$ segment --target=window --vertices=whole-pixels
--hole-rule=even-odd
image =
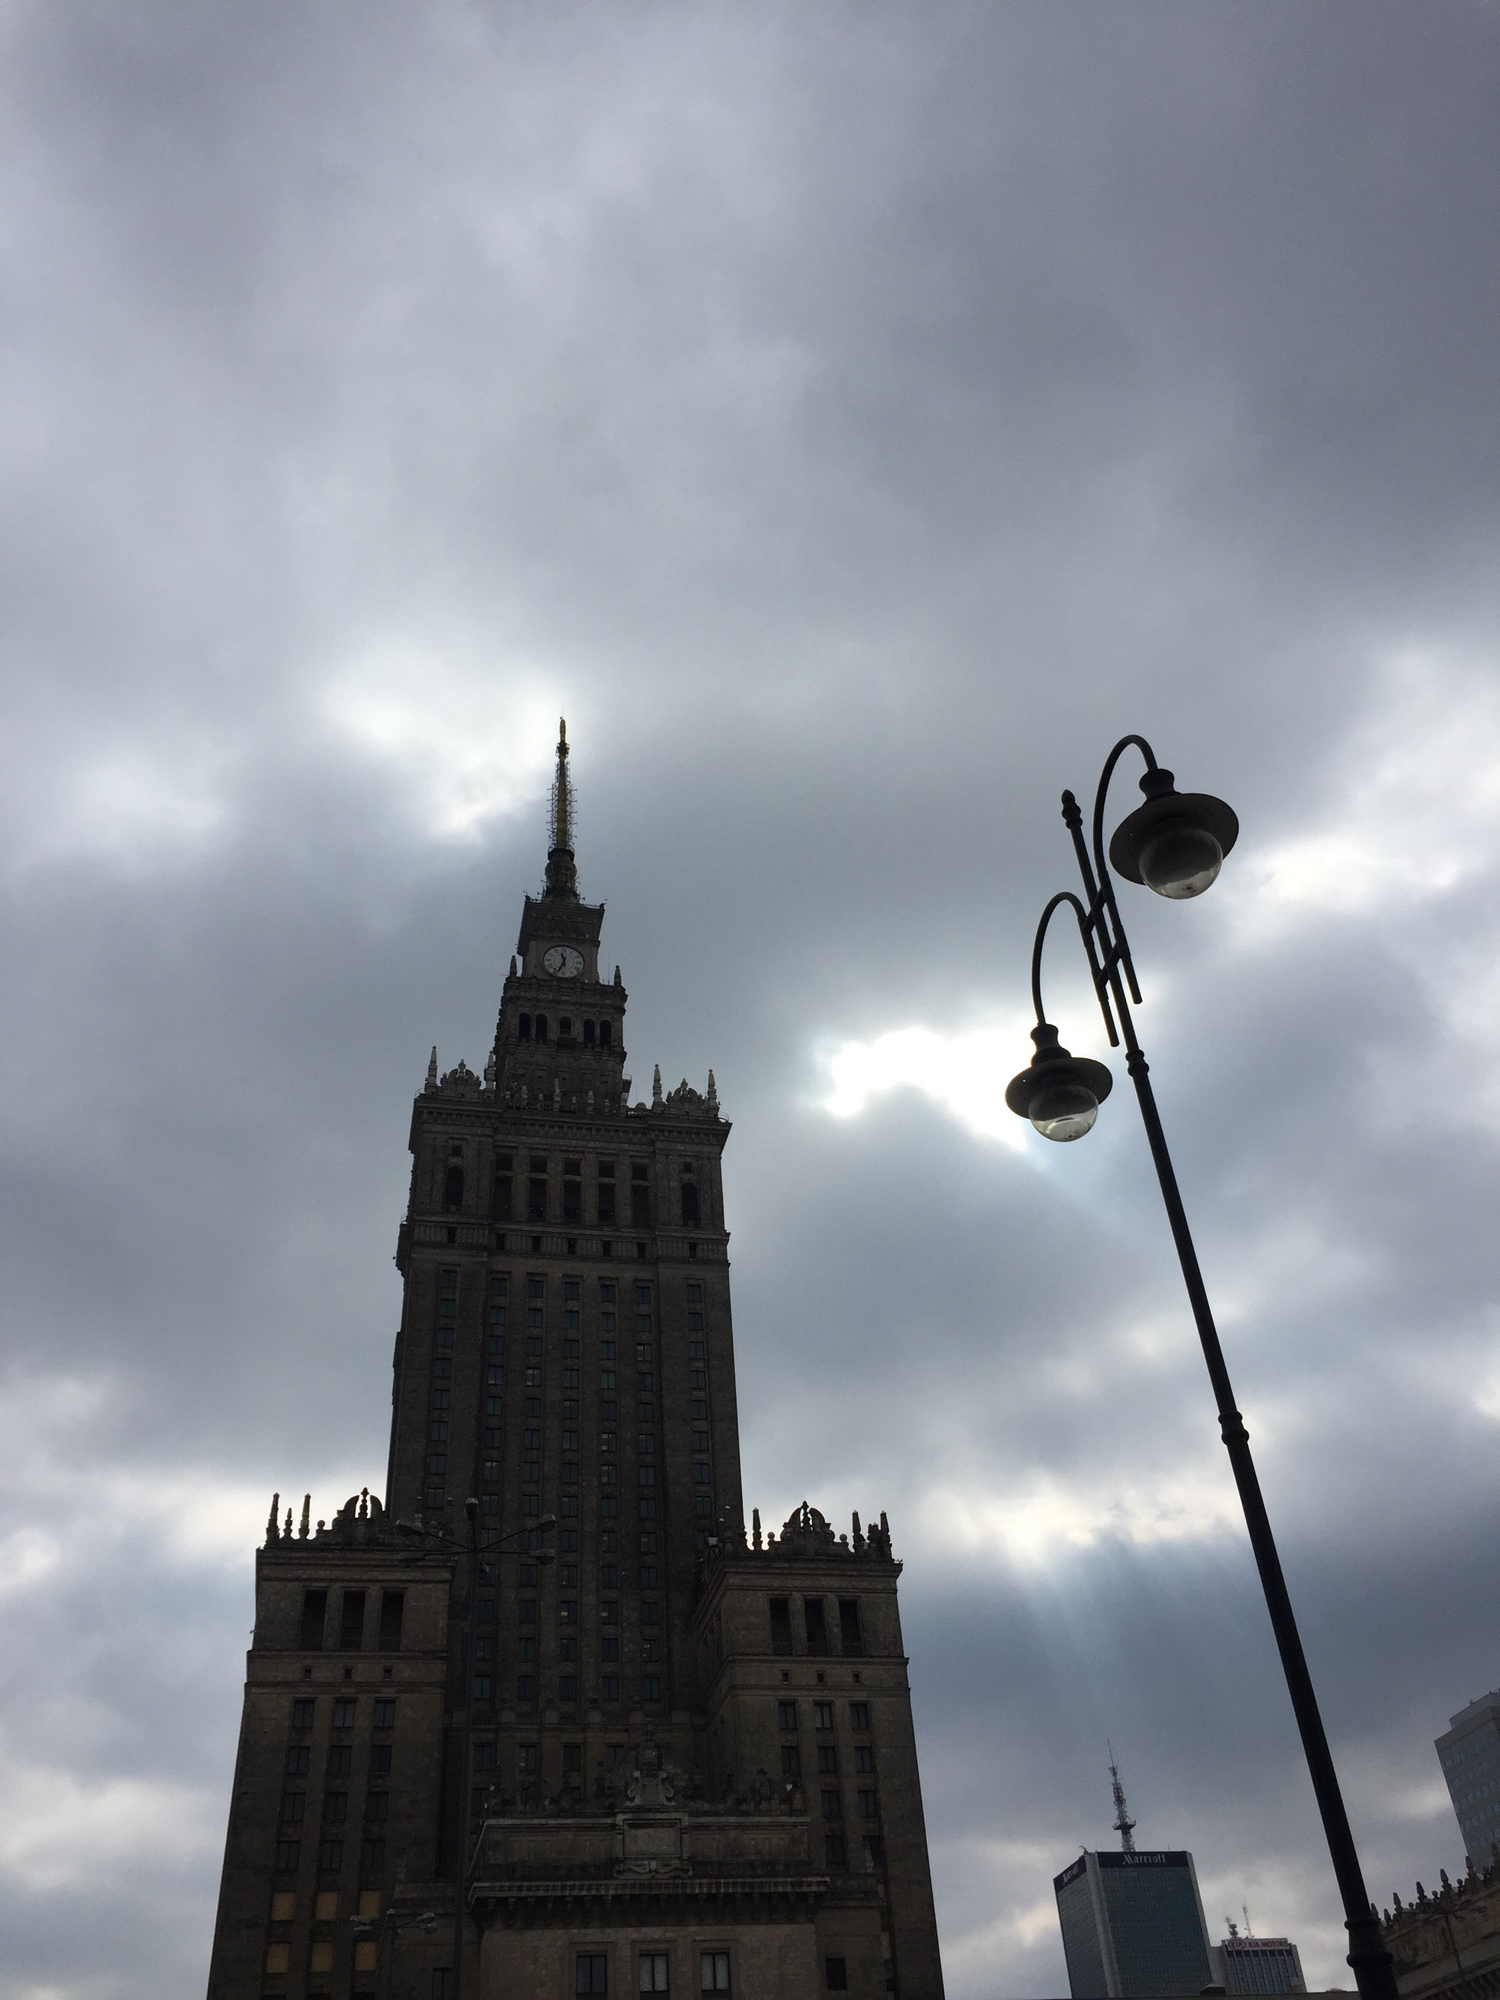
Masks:
[[[605,1994],[608,1990],[607,1970],[608,1966],[607,1953],[588,1952],[575,1954],[575,1994]]]
[[[837,1747],[833,1744],[821,1744],[816,1748],[819,1774],[836,1776],[838,1772],[838,1756]]]
[[[366,1599],[366,1592],[362,1589],[344,1589],[341,1600],[340,1645],[341,1650],[359,1650],[362,1644]]]
[[[868,1702],[860,1701],[850,1703],[849,1710],[850,1728],[858,1732],[868,1732],[870,1728],[870,1711]]]
[[[373,1726],[376,1731],[388,1730],[393,1727],[395,1716],[395,1702],[393,1698],[376,1698],[373,1705]]]
[[[859,1600],[851,1598],[838,1599],[841,1649],[846,1656],[861,1657],[865,1651],[861,1625]]]
[[[813,1705],[814,1713],[814,1728],[820,1731],[834,1729],[833,1703],[826,1701],[815,1701]]]
[[[300,1842],[296,1840],[278,1840],[275,1849],[275,1868],[277,1873],[288,1874],[297,1872],[300,1856]]]
[[[446,1212],[453,1212],[462,1208],[464,1197],[464,1170],[461,1163],[447,1166],[444,1183],[443,1207]]]
[[[804,1611],[808,1654],[817,1655],[825,1654],[829,1651],[825,1619],[824,1600],[820,1597],[809,1597],[804,1600]]]
[[[356,1704],[354,1698],[335,1698],[333,1703],[332,1726],[335,1730],[353,1729],[355,1720]]]
[[[666,1951],[641,1952],[638,1963],[638,1991],[644,1993],[665,1992],[670,1990],[670,1958]]]
[[[294,1891],[279,1891],[272,1894],[270,1913],[272,1922],[290,1921],[295,1917],[297,1899]]]
[[[325,1825],[342,1825],[347,1818],[348,1794],[344,1791],[330,1791],[325,1794],[323,1809],[323,1820]]]
[[[299,1644],[303,1650],[321,1650],[322,1646],[328,1593],[326,1589],[308,1589],[304,1590]]]
[[[304,1792],[289,1792],[283,1794],[280,1802],[279,1819],[282,1824],[293,1825],[300,1823],[304,1816],[306,1796]]]
[[[388,1744],[371,1744],[368,1755],[368,1769],[371,1777],[389,1776],[392,1766],[392,1745]]]
[[[266,1949],[264,1969],[267,1974],[278,1974],[288,1972],[290,1964],[290,1945],[283,1941],[276,1941],[269,1944]]]
[[[700,1991],[704,1993],[726,1993],[731,1990],[730,1975],[730,1954],[726,1951],[703,1951],[700,1956]]]
[[[877,1834],[863,1836],[863,1846],[867,1867],[874,1869],[883,1866],[885,1857],[884,1853],[883,1838]]]
[[[842,1794],[836,1789],[824,1789],[821,1793],[821,1807],[823,1820],[841,1820],[843,1816]]]
[[[327,1753],[326,1776],[330,1778],[345,1778],[349,1775],[351,1768],[352,1748],[348,1743],[331,1745]]]
[[[847,1962],[843,1957],[830,1957],[825,1958],[825,1988],[830,1991],[848,1991]]]
[[[781,1773],[783,1778],[792,1783],[800,1783],[801,1775],[800,1750],[796,1744],[782,1744],[781,1749]]]
[[[793,1700],[785,1700],[777,1702],[777,1725],[782,1732],[795,1732],[798,1726],[797,1703]]]
[[[318,1867],[321,1872],[336,1873],[342,1868],[344,1847],[342,1838],[332,1837],[321,1840],[318,1849]]]
[[[858,1797],[861,1818],[878,1819],[879,1815],[878,1792],[872,1788],[859,1790]]]
[[[825,1859],[826,1866],[831,1870],[844,1870],[848,1867],[847,1841],[843,1831],[828,1831],[824,1837]]]
[[[378,1945],[374,1939],[359,1939],[355,1941],[353,1963],[355,1972],[374,1972],[378,1966]]]

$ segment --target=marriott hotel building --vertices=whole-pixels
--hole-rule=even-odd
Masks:
[[[1085,1852],[1053,1880],[1073,2000],[1146,2000],[1149,1996],[1196,1995],[1213,1980],[1205,1923],[1191,1854],[1187,1851]]]

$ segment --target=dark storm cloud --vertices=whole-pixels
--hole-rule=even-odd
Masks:
[[[1024,1053],[1024,967],[1034,913],[1068,867],[1055,802],[1127,727],[1242,812],[1243,844],[1202,906],[1132,912],[1147,1044],[1377,1897],[1460,1858],[1429,1739],[1497,1671],[1489,1550],[1500,1386],[1490,1205],[1500,1094],[1494,1031],[1495,483],[1493,16],[1478,6],[1199,7],[864,10],[464,7],[30,9],[8,25],[19,102],[4,579],[12,755],[4,799],[11,984],[4,1053],[9,1694],[0,1740],[12,1824],[0,1841],[9,1994],[159,1994],[202,1980],[257,1539],[273,1485],[325,1512],[382,1463],[406,1110],[430,1045],[482,1061],[522,891],[536,884],[551,717],[568,710],[582,800],[581,868],[629,987],[635,1088],[716,1067],[726,1104],[747,1503],[892,1512],[952,1995],[1052,1993],[1064,1983],[1049,1876],[1109,1825],[1100,1742],[1113,1733],[1143,1826],[1195,1849],[1208,1903],[1298,1936],[1314,1983],[1338,1976],[1338,1913],[1125,1079],[1084,1148],[998,1144],[976,1109]],[[832,1059],[925,1028],[963,1075],[917,1077],[834,1119]],[[1046,988],[1072,1046],[1103,1051],[1061,936]]]

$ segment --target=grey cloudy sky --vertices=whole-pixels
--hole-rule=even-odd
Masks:
[[[1147,1044],[1375,1897],[1462,1862],[1430,1738],[1500,1671],[1495,1562],[1499,1113],[1495,10],[1476,3],[956,5],[51,4],[16,2],[1,20],[7,79],[4,881],[8,974],[0,1164],[6,1285],[0,1897],[4,2000],[144,2000],[203,1988],[250,1613],[250,1558],[274,1486],[327,1510],[382,1470],[407,1111],[430,1045],[481,1062],[522,893],[538,881],[548,755],[560,709],[576,742],[581,872],[630,987],[634,1077],[717,1074],[726,1109],[747,1503],[889,1510],[900,1554],[949,1995],[971,2000],[1066,1990],[1049,1879],[1084,1845],[1111,1844],[1104,1737],[1120,1752],[1143,1840],[1194,1849],[1207,1907],[1298,1938],[1312,1983],[1345,1980],[1334,1890],[1137,1120],[1123,1086],[1084,1146],[1047,1149],[997,1105],[1025,1050],[1025,964],[1035,913],[1072,866],[1055,807],[1128,728],[1242,815],[1242,845],[1202,904],[1131,906]],[[1091,1000],[1059,935],[1050,1006],[1074,1048],[1103,1054]]]

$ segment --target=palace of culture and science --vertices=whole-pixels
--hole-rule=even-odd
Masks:
[[[412,1180],[395,1256],[403,1281],[384,1500],[362,1491],[321,1521],[274,1502],[256,1567],[256,1606],[209,1984],[209,2000],[556,2000],[583,1993],[940,2000],[942,1984],[893,1553],[883,1515],[839,1533],[806,1504],[770,1533],[743,1508],[720,1157],[729,1133],[712,1079],[630,1103],[622,975],[600,964],[603,907],[580,899],[565,733],[559,753],[543,894],[527,896],[484,1074],[431,1063],[411,1120]]]

